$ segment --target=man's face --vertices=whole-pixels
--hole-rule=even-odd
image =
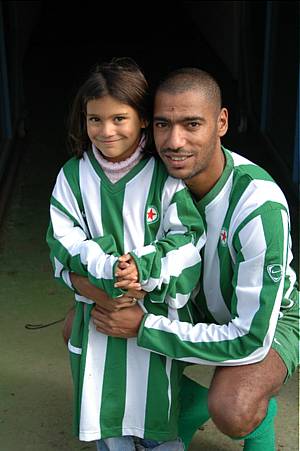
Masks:
[[[219,110],[207,100],[206,95],[199,90],[191,90],[176,94],[171,94],[160,90],[156,95],[154,106],[154,138],[157,150],[160,156],[164,162],[170,175],[187,181],[199,175],[204,174],[207,176],[215,164],[214,159],[219,157],[221,150],[220,137],[226,133],[227,129],[227,110],[223,109]]]

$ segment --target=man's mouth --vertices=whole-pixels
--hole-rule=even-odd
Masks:
[[[177,154],[166,152],[162,152],[162,156],[163,156],[169,160],[170,160],[173,162],[183,162],[187,160],[189,158],[193,156],[192,154]]]
[[[184,161],[188,158],[190,157],[188,156],[172,156],[166,155],[167,158],[172,160],[173,161]]]

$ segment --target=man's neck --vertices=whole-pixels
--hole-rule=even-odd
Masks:
[[[205,171],[196,175],[192,178],[188,180],[185,180],[186,185],[197,200],[201,200],[215,185],[220,178],[224,170],[226,163],[226,159],[223,150],[217,154],[219,155],[215,159],[213,164]]]

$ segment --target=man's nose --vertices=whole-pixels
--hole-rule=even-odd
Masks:
[[[181,129],[181,128],[176,126],[171,128],[169,132],[165,144],[164,142],[164,147],[167,147],[171,149],[178,149],[185,146],[186,141],[184,133]]]

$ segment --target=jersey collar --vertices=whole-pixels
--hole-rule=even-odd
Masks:
[[[228,150],[223,146],[222,145],[222,150],[224,154],[225,158],[225,167],[221,176],[217,182],[214,186],[200,201],[196,202],[197,206],[200,210],[204,210],[209,203],[218,195],[223,188],[233,170],[234,164],[233,159],[231,155],[231,152]]]

